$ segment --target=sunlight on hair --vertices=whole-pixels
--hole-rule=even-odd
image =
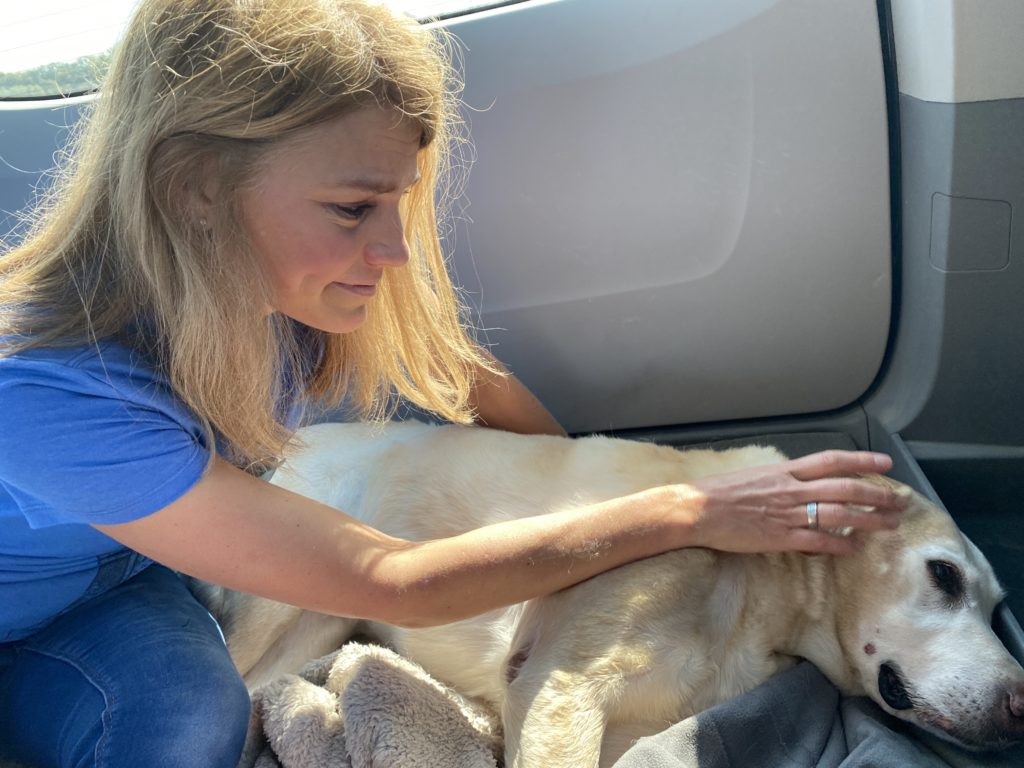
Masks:
[[[37,0],[19,7],[4,10],[4,21],[0,29],[0,98],[43,97],[93,90],[98,85],[109,63],[112,48],[123,33],[130,15],[139,6],[139,0]],[[504,3],[498,0],[371,0],[419,20],[443,18]]]

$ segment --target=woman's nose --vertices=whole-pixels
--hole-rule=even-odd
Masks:
[[[380,210],[380,215],[375,227],[370,230],[365,250],[365,258],[368,264],[375,266],[387,267],[401,266],[407,263],[410,257],[409,249],[400,212],[396,209],[392,211]]]

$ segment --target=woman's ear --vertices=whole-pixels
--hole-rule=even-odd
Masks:
[[[179,226],[189,230],[208,230],[215,221],[223,200],[222,163],[217,152],[200,146],[193,136],[176,136],[161,142],[154,153],[151,166],[152,177],[150,186],[156,205]]]
[[[183,191],[186,197],[186,203],[188,210],[192,211],[200,228],[208,230],[222,201],[221,168],[219,158],[212,153],[204,153],[195,157],[190,170],[185,174]]]

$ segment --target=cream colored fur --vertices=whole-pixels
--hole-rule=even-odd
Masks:
[[[560,593],[435,629],[402,630],[316,614],[207,585],[204,597],[222,622],[232,654],[250,685],[266,682],[340,646],[356,629],[371,631],[441,681],[502,711],[508,765],[523,768],[576,768],[609,764],[635,739],[748,690],[801,657],[812,661],[846,694],[867,694],[893,715],[966,745],[997,746],[1023,733],[1024,672],[989,629],[992,610],[1002,594],[988,564],[943,511],[916,494],[899,530],[872,536],[861,554],[836,557],[794,554],[738,555],[702,549],[680,550],[619,568]],[[386,532],[408,538],[436,538],[499,521],[602,500],[662,484],[690,482],[700,477],[786,458],[771,448],[749,447],[724,451],[682,451],[645,443],[605,438],[524,437],[484,429],[403,424],[380,427],[334,424],[311,427],[271,481],[344,510]],[[948,563],[963,577],[964,599],[949,602],[929,572],[929,561]],[[881,665],[896,669],[914,706],[894,710],[879,691]]]

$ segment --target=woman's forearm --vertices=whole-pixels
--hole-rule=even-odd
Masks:
[[[554,417],[523,383],[505,369],[501,363],[485,352],[501,373],[494,373],[479,368],[470,404],[477,415],[477,421],[482,425],[507,431],[525,434],[547,434],[563,436],[567,433]]]
[[[442,624],[565,588],[609,568],[669,549],[698,543],[691,536],[699,499],[687,499],[685,489],[659,488],[598,504],[494,524],[448,538],[416,543],[386,535],[333,508],[260,481],[218,459],[205,477],[179,500],[160,511],[132,522],[96,527],[109,536],[165,565],[208,581],[316,611],[410,626]]]
[[[696,480],[692,484],[663,486],[597,504],[497,524],[446,539],[417,543],[407,543],[380,561],[385,598],[374,606],[383,621],[411,626],[440,624],[563,589],[613,567],[681,547],[702,547],[737,552],[800,551],[845,554],[859,549],[861,533],[894,528],[909,497],[888,484],[850,476],[887,470],[892,463],[886,456],[862,452],[825,452],[782,463],[747,468]],[[826,529],[810,529],[806,523],[806,504],[813,499],[827,510],[827,527],[854,529],[858,534],[849,537]]]
[[[608,569],[667,550],[696,544],[693,523],[701,507],[698,497],[682,487],[658,488],[594,505],[495,524],[446,539],[410,543],[377,561],[372,579],[382,591],[378,620],[409,627],[443,624],[566,588]]]

